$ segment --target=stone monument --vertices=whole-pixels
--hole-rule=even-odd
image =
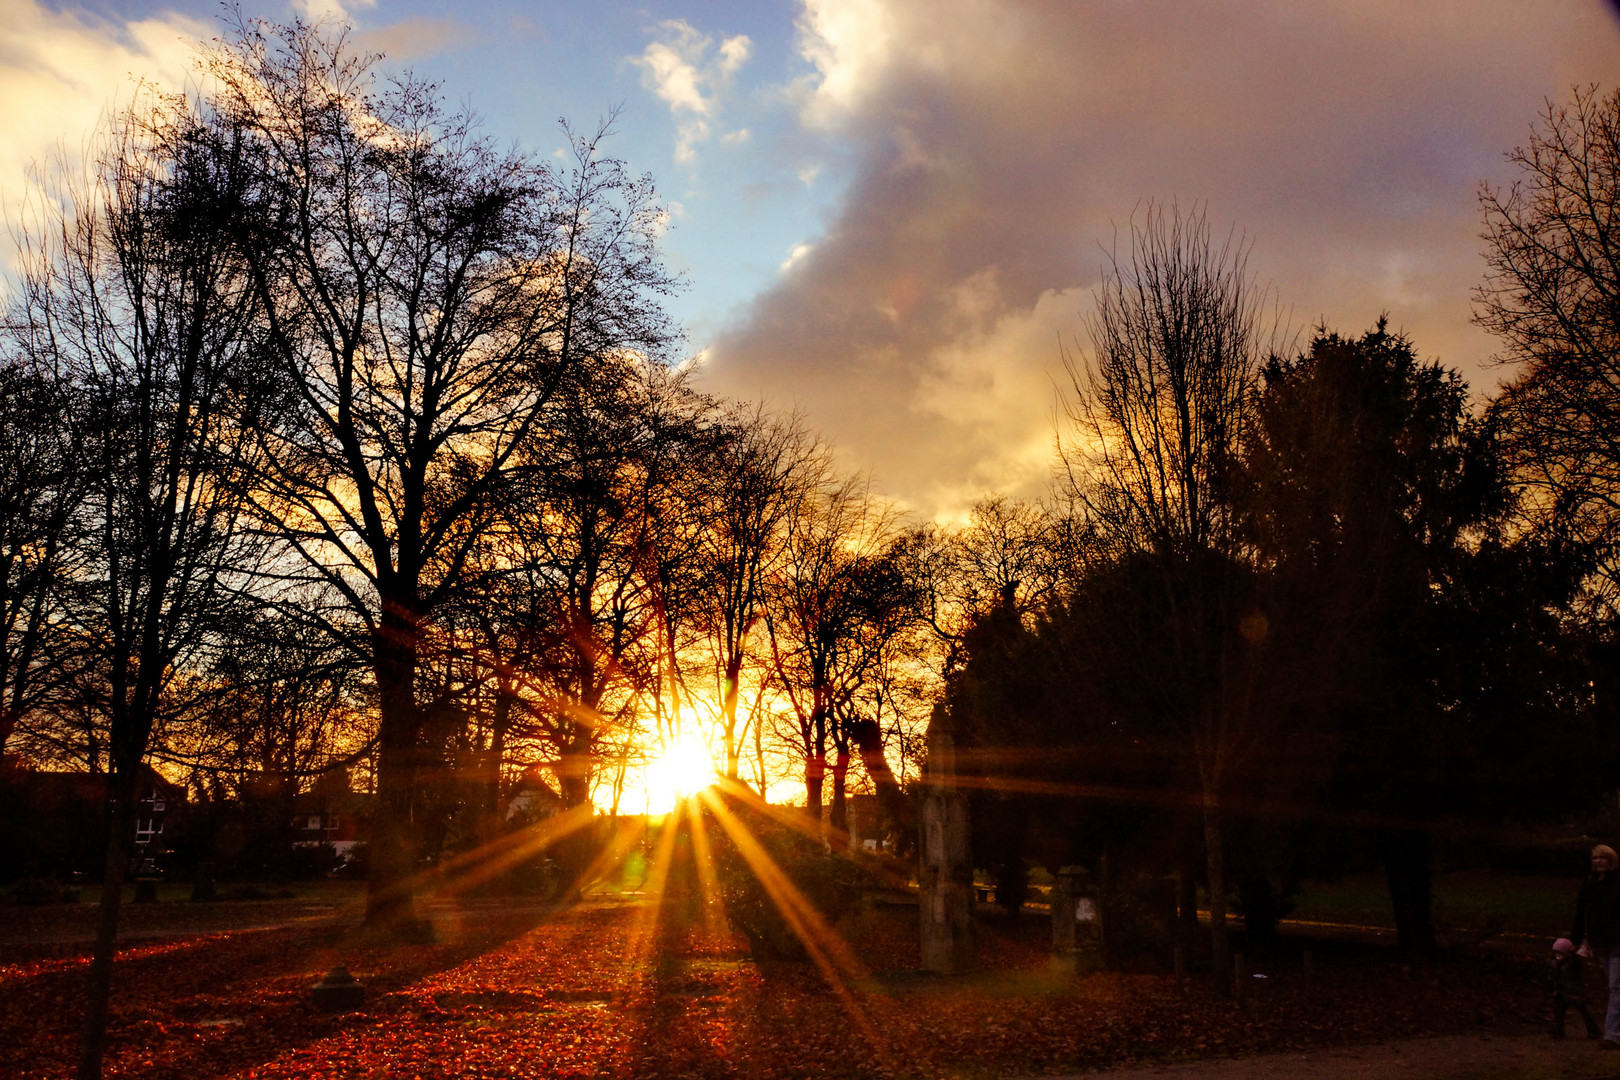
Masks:
[[[950,974],[974,968],[976,958],[971,917],[973,877],[967,802],[956,786],[954,744],[946,711],[937,705],[929,726],[920,819],[919,896],[922,965],[925,970]]]
[[[1065,866],[1057,872],[1051,894],[1051,909],[1054,965],[1069,971],[1095,971],[1102,966],[1103,942],[1102,912],[1098,892],[1091,882],[1088,872],[1080,866]]]

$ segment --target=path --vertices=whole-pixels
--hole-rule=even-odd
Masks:
[[[1620,1053],[1603,1052],[1596,1043],[1578,1037],[1560,1042],[1538,1035],[1461,1035],[1402,1040],[1377,1044],[1168,1065],[1128,1067],[1070,1077],[1061,1080],[1182,1080],[1620,1080]]]
[[[364,911],[358,903],[326,903],[288,900],[267,902],[170,903],[143,907],[125,903],[118,936],[120,943],[260,932],[293,928],[306,929],[360,925]],[[540,914],[555,910],[555,904],[524,899],[441,900],[428,898],[418,901],[419,915],[433,925],[436,940],[450,945],[460,941],[468,924],[488,914]],[[12,947],[45,945],[89,947],[93,942],[94,905],[78,905],[74,925],[7,927],[0,927],[0,952]],[[132,917],[162,916],[158,924],[132,925]]]

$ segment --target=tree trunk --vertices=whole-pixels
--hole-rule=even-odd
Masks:
[[[832,769],[832,795],[829,819],[830,830],[835,836],[840,838],[838,842],[847,844],[848,824],[847,781],[850,759],[847,749],[839,748],[835,751],[834,763]]]
[[[740,693],[739,682],[741,659],[740,654],[727,661],[722,702],[722,728],[726,765],[726,778],[737,782],[740,778],[740,765],[741,747],[736,728]]]
[[[499,676],[496,696],[492,711],[490,744],[481,761],[482,801],[479,836],[481,843],[490,843],[500,835],[502,824],[500,804],[500,785],[511,712],[514,700],[509,681],[504,674]]]
[[[814,752],[807,758],[805,768],[806,800],[806,813],[815,821],[819,822],[821,818],[823,788],[826,769],[826,760],[824,752]]]
[[[1240,876],[1236,887],[1241,902],[1245,937],[1252,954],[1269,950],[1276,945],[1278,925],[1282,917],[1285,898],[1268,877],[1261,875]]]
[[[1211,925],[1211,956],[1216,996],[1227,997],[1231,992],[1229,961],[1229,936],[1227,922],[1226,887],[1219,801],[1214,793],[1206,789],[1203,801],[1203,812]]]
[[[1423,963],[1432,962],[1436,949],[1436,941],[1432,910],[1432,880],[1430,862],[1430,838],[1425,828],[1382,830],[1377,842],[1385,868],[1400,949],[1409,959]]]
[[[110,986],[125,873],[130,854],[137,776],[115,775],[109,778],[112,808],[109,817],[103,880],[91,966],[89,971],[81,1058],[77,1074],[78,1080],[97,1080],[101,1077],[110,997]]]
[[[888,829],[897,837],[908,837],[914,833],[914,828],[906,801],[898,783],[887,763],[882,743],[881,730],[877,722],[870,719],[861,719],[854,724],[852,734],[864,766],[876,789],[877,799]]]
[[[594,812],[590,796],[592,773],[590,732],[575,734],[572,742],[560,750],[558,768],[559,790],[566,813],[583,815],[588,822]],[[598,845],[596,829],[582,828],[558,837],[547,847],[547,855],[554,860],[562,876],[561,900],[568,903],[577,900],[582,890],[591,883],[585,877],[593,862]]]
[[[1189,864],[1177,870],[1178,917],[1177,944],[1184,948],[1190,947],[1195,940],[1199,929],[1197,906],[1197,883],[1196,860],[1189,860]]]
[[[585,806],[590,803],[591,770],[589,754],[571,750],[559,755],[559,785],[564,806],[569,809]]]
[[[765,757],[763,747],[763,723],[756,717],[753,726],[754,756],[759,795],[762,800],[768,802],[769,798],[768,785]]]
[[[422,717],[415,701],[416,648],[413,627],[397,615],[384,614],[384,624],[374,640],[374,668],[379,694],[377,797],[371,841],[371,870],[367,894],[365,921],[368,926],[396,929],[409,934],[420,930],[414,903],[414,877],[417,859],[416,835],[412,819],[420,753]]]

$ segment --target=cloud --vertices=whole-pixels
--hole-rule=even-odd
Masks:
[[[439,55],[465,48],[478,42],[477,32],[471,26],[449,17],[410,17],[398,22],[368,30],[360,35],[360,42],[366,49],[384,53],[391,61],[403,61]]]
[[[170,13],[124,22],[70,9],[57,11],[36,0],[0,0],[8,30],[0,39],[0,112],[6,119],[0,126],[0,208],[9,224],[30,218],[38,210],[36,184],[41,169],[49,170],[60,155],[74,169],[102,120],[112,110],[130,104],[142,85],[166,91],[183,89],[194,81],[199,44],[218,34],[217,24]],[[365,33],[363,43],[398,58],[410,58],[459,46],[470,39],[471,31],[453,19],[410,19]],[[297,6],[307,16],[348,14],[341,5],[312,0]],[[0,258],[0,266],[9,266],[15,254],[8,250]],[[363,1],[350,7],[372,6],[375,0]]]
[[[125,23],[104,20],[82,12],[53,10],[34,0],[5,0],[3,8],[8,31],[0,39],[0,114],[7,118],[0,126],[0,195],[7,220],[15,222],[31,199],[31,170],[49,163],[61,152],[76,161],[101,118],[112,106],[130,103],[140,82],[165,90],[185,86],[196,57],[196,43],[213,32],[211,25],[171,13]]]
[[[794,246],[787,257],[779,265],[780,272],[786,273],[809,254],[813,249],[813,244],[801,243]]]
[[[714,39],[680,19],[666,21],[658,27],[659,38],[631,61],[643,70],[643,83],[667,104],[677,123],[676,161],[687,166],[695,162],[695,148],[711,135],[710,119],[716,115],[718,95],[728,87],[734,74],[748,59],[752,45],[746,34],[723,39],[716,49]],[[728,144],[744,141],[748,136],[746,130],[722,137]]]
[[[801,53],[815,66],[819,76],[802,110],[808,125],[828,128],[857,110],[889,67],[895,37],[894,16],[904,14],[882,0],[806,0],[798,23]]]
[[[1090,308],[1090,295],[1083,289],[1047,290],[1031,306],[1009,305],[1001,294],[997,272],[991,267],[955,285],[947,309],[957,331],[929,352],[919,371],[908,426],[927,431],[950,431],[951,438],[938,440],[938,465],[907,493],[910,502],[937,512],[961,511],[990,491],[1036,496],[1049,472],[1054,446],[1052,426],[1046,420],[1056,408],[1056,389],[1046,367],[1056,368],[1059,349],[1072,336],[1079,313]],[[1048,357],[1047,367],[1029,362],[1031,357]]]
[[[352,22],[353,9],[374,7],[377,0],[348,0],[347,4],[339,0],[291,0],[291,5],[296,12],[307,21],[314,23],[326,22],[347,23]]]
[[[1470,290],[1480,276],[1476,185],[1512,179],[1503,152],[1522,141],[1545,97],[1563,97],[1571,83],[1620,78],[1620,31],[1602,4],[1526,5],[1513,0],[1350,0],[1303,5],[1286,0],[1171,0],[1148,7],[1109,0],[801,0],[799,48],[814,74],[797,87],[800,123],[856,162],[852,178],[824,228],[712,346],[703,374],[710,389],[798,402],[888,489],[928,513],[954,513],[984,485],[1033,492],[1045,482],[1060,340],[1075,343],[1109,243],[1144,198],[1206,203],[1212,223],[1236,226],[1255,242],[1251,267],[1272,282],[1302,327],[1320,320],[1354,333],[1387,311],[1423,353],[1463,367],[1479,385],[1492,342],[1469,322]]]

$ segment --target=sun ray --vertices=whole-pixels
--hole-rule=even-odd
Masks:
[[[704,790],[699,796],[709,808],[799,939],[857,1029],[875,1053],[886,1060],[887,1050],[875,1029],[854,998],[845,977],[864,978],[867,974],[848,946],[804,896],[743,824],[712,790]]]
[[[620,818],[608,840],[585,867],[563,889],[561,895],[571,901],[577,901],[585,889],[603,878],[622,865],[635,845],[645,834],[645,825],[640,818]]]
[[[631,925],[631,950],[637,979],[646,979],[657,943],[659,926],[662,915],[678,825],[676,814],[667,814],[661,826],[655,850],[649,862],[649,873],[643,888],[643,898]]]
[[[454,896],[489,880],[564,838],[588,826],[592,819],[589,807],[575,807],[496,839],[459,855],[435,868],[431,873],[439,882],[439,895]],[[428,878],[424,872],[419,881]]]
[[[800,808],[768,803],[750,788],[745,785],[727,778],[717,778],[714,787],[727,796],[770,818],[774,821],[818,842],[829,839],[828,832],[819,820],[811,817]]]
[[[718,778],[713,785],[715,790],[782,825],[818,843],[825,843],[847,850],[852,842],[848,832],[833,829],[810,817],[800,808],[768,803],[748,786],[726,778]],[[906,887],[910,884],[912,871],[910,864],[895,859],[889,855],[864,855],[863,864],[897,887]]]
[[[724,902],[718,883],[713,854],[702,813],[688,799],[686,806],[691,827],[693,854],[700,885],[705,930],[712,937],[717,936],[726,925]]]

